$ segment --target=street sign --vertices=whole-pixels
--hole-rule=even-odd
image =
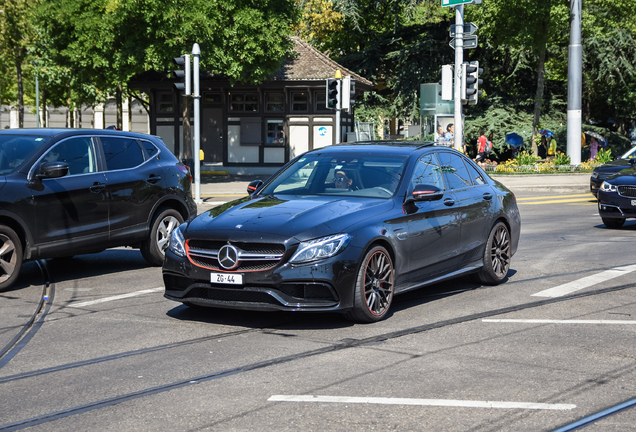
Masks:
[[[446,7],[451,6],[451,7],[458,6],[466,4],[481,4],[482,0],[442,0],[442,4],[441,5],[442,7]]]
[[[472,49],[477,47],[478,45],[478,39],[477,35],[468,35],[463,38],[463,49]],[[456,48],[455,44],[456,40],[454,37],[449,43],[450,46],[454,49]]]
[[[474,33],[478,30],[478,26],[471,22],[467,23],[463,23],[463,34],[467,34],[470,35]],[[456,26],[457,25],[453,24],[450,27],[450,37],[455,37],[456,33]]]

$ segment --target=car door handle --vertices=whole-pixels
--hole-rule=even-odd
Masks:
[[[449,207],[454,205],[456,201],[450,198],[447,198],[443,200],[444,205],[449,206]]]
[[[151,184],[156,184],[160,179],[161,181],[161,176],[155,175],[153,174],[149,176],[146,181]]]
[[[492,199],[493,197],[494,196],[490,193],[484,193],[483,195],[483,199],[488,201]]]
[[[106,185],[105,183],[95,182],[91,187],[90,185],[89,190],[93,193],[98,193],[102,192]]]

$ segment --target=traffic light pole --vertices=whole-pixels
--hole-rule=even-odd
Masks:
[[[462,80],[463,46],[464,9],[463,4],[455,7],[456,12],[455,27],[455,54],[454,83],[455,81],[454,90],[454,148],[461,151],[463,147],[463,125],[462,102],[462,87],[460,84]]]
[[[338,94],[339,94],[338,101],[336,109],[335,118],[335,143],[338,144],[341,142],[341,129],[342,131],[341,122],[342,90],[341,86],[342,82],[342,79],[337,79],[339,89]]]
[[[202,203],[200,189],[200,122],[200,78],[199,67],[200,49],[198,43],[194,43],[192,52],[193,60],[193,74],[192,78],[193,82],[193,98],[194,112],[193,155],[194,171],[195,193],[195,201],[198,205]]]

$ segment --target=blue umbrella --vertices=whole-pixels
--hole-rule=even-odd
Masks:
[[[519,135],[516,133],[507,133],[505,137],[505,142],[512,147],[521,147],[523,144],[523,138]]]

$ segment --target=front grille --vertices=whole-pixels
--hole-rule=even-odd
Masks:
[[[284,255],[285,249],[284,245],[272,243],[257,243],[238,242],[230,244],[238,250],[238,265],[230,271],[236,272],[245,271],[261,271],[268,270],[276,266],[280,261]],[[230,243],[218,241],[187,240],[188,259],[195,265],[208,269],[220,271],[229,271],[220,266],[218,259],[219,250],[225,245]]]
[[[636,198],[636,186],[619,186],[617,187],[618,191],[619,195],[620,195],[627,198]]]

